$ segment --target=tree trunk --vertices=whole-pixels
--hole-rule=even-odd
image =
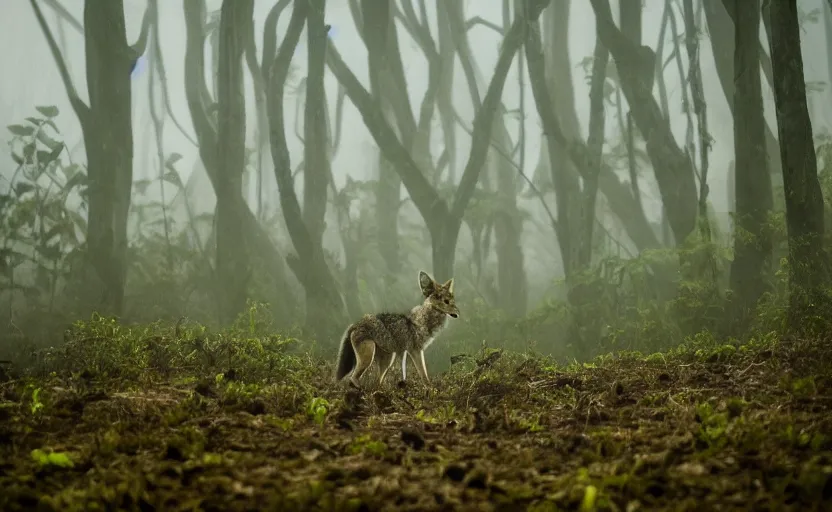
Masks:
[[[396,86],[395,71],[404,67],[394,65],[395,59],[400,59],[398,52],[398,44],[391,48],[391,42],[397,40],[390,0],[378,1],[362,0],[360,17],[361,33],[367,48],[368,64],[371,94],[381,109],[388,123],[394,125],[396,118],[394,104],[406,98],[407,90],[399,90]],[[378,227],[378,240],[379,250],[386,266],[386,271],[383,276],[386,291],[391,289],[401,268],[399,252],[398,225],[401,191],[401,179],[390,162],[380,150],[379,155],[379,173],[376,194],[376,219]],[[412,131],[405,129],[398,135],[409,148],[412,144]],[[403,139],[405,133],[409,134],[411,140]],[[408,101],[406,107],[408,112],[412,112]],[[384,297],[387,301],[393,297]]]
[[[603,156],[603,150],[605,126],[604,91],[606,83],[606,73],[609,60],[609,51],[604,47],[599,38],[596,37],[590,88],[590,108],[589,131],[587,146],[592,159],[589,171],[584,181],[583,204],[580,230],[582,237],[578,253],[578,263],[581,269],[585,269],[590,266],[592,255],[593,232],[596,219],[596,204],[598,189],[598,178],[601,171],[601,160]]]
[[[770,23],[770,48],[774,78],[774,93],[783,172],[789,252],[790,285],[791,289],[789,318],[791,327],[800,327],[801,320],[807,316],[827,315],[828,311],[820,310],[819,298],[828,281],[828,266],[823,247],[824,225],[824,202],[817,174],[817,162],[814,149],[812,129],[808,111],[796,0],[771,0],[768,13],[764,12]]]
[[[631,40],[615,26],[608,0],[590,0],[596,15],[596,24],[601,41],[609,50],[616,64],[622,90],[631,109],[635,123],[645,140],[647,152],[652,162],[659,189],[677,245],[681,245],[694,230],[697,213],[697,191],[691,162],[674,138],[669,125],[652,94],[652,88],[655,71],[655,55],[651,49]]]
[[[568,13],[568,1],[551,4],[544,16],[548,21],[544,54],[545,61],[542,65],[545,70],[545,76],[552,76],[558,86],[550,85],[551,94],[558,94],[558,103],[567,114],[565,118],[558,121],[564,133],[565,141],[561,145],[571,161],[574,169],[585,181],[590,172],[586,165],[588,155],[580,140],[580,129],[574,107],[574,92],[571,86],[571,78],[555,79],[557,77],[571,77],[571,65],[566,51],[561,47],[566,42],[565,35],[558,38],[560,46],[556,45],[554,31],[564,35],[569,25],[561,26],[557,24],[558,17],[563,17],[564,11]],[[660,248],[661,244],[651,226],[642,208],[638,197],[634,197],[628,184],[621,181],[612,169],[602,163],[598,184],[599,191],[604,195],[611,211],[619,219],[631,240],[639,251]],[[544,170],[548,173],[536,172],[534,181],[542,191],[551,186],[552,178],[549,161],[548,144],[542,144],[538,166],[540,171]],[[553,70],[548,69],[548,65],[555,66]]]
[[[90,102],[87,119],[81,121],[88,161],[89,193],[87,256],[92,272],[88,274],[97,285],[89,283],[88,305],[104,314],[121,314],[123,307],[125,278],[126,278],[127,221],[132,183],[133,150],[130,73],[132,52],[127,42],[122,0],[103,3],[87,0],[84,9],[87,84]]]
[[[326,41],[326,29],[323,23],[323,7],[318,0],[301,0],[294,3],[292,15],[284,38],[272,62],[264,62],[262,67],[267,76],[267,103],[270,132],[270,143],[281,208],[286,222],[288,233],[297,254],[286,259],[305,290],[307,299],[306,322],[312,332],[326,339],[338,329],[343,329],[344,307],[335,279],[326,262],[321,241],[322,225],[317,223],[320,217],[314,217],[309,213],[304,214],[294,188],[294,181],[285,132],[283,107],[285,84],[291,61],[304,26],[308,22],[308,47],[310,62],[306,86],[312,88],[307,94],[305,128],[307,132],[305,144],[307,173],[323,172],[327,179],[329,174],[327,150],[326,125],[315,127],[318,123],[327,123],[323,115],[315,116],[316,102],[321,107],[324,101],[320,63],[314,59],[323,59]],[[305,214],[313,225],[306,225]],[[317,201],[321,198],[312,196],[310,201]],[[318,211],[320,216],[320,205],[313,205]],[[270,58],[270,54],[264,54],[264,58]],[[320,152],[316,156],[309,152]]]
[[[736,119],[735,104],[735,45],[734,24],[728,9],[729,5],[723,0],[703,0],[704,11],[710,37],[713,56],[718,77],[729,108]],[[766,122],[764,126],[765,150],[769,164],[770,182],[775,178],[780,179],[782,171],[780,163],[779,143],[771,128]],[[758,49],[758,56],[764,56],[762,48]],[[735,0],[729,0],[729,4],[735,3]],[[759,37],[756,41],[759,47]]]
[[[517,206],[518,174],[503,155],[513,155],[513,144],[505,123],[504,104],[499,104],[500,114],[495,121],[491,143],[494,147],[489,149],[487,158],[490,172],[486,172],[479,184],[486,196],[492,196],[492,177],[496,183],[496,199],[498,206],[491,220],[482,224],[483,230],[490,230],[493,223],[497,264],[497,306],[513,317],[524,316],[527,306],[527,286],[521,244],[523,222]],[[447,29],[454,42],[467,82],[475,113],[482,108],[482,101],[475,70],[475,62],[466,33],[464,7],[461,2],[456,1],[451,4],[444,4],[441,12],[448,12],[445,23],[440,23],[440,30]],[[480,265],[485,255],[481,254],[480,237],[476,237],[474,257]],[[511,26],[511,21],[507,15],[502,28],[507,32]]]
[[[330,178],[330,166],[328,153],[320,149],[328,147],[326,110],[327,106],[324,87],[325,57],[327,41],[327,30],[324,20],[327,0],[307,0],[309,4],[307,14],[307,53],[308,57],[304,119],[304,159],[305,163],[304,180],[303,220],[313,249],[308,256],[312,261],[301,261],[307,275],[305,280],[306,298],[306,326],[319,333],[342,327],[333,325],[320,330],[321,324],[334,319],[340,324],[343,320],[343,305],[333,277],[318,270],[327,268],[323,247],[323,236],[325,228],[325,216],[327,205],[327,185]]]
[[[217,82],[218,116],[218,144],[216,149],[218,161],[216,223],[216,266],[219,280],[223,290],[222,321],[228,325],[245,309],[250,271],[249,259],[241,225],[243,208],[248,208],[244,201],[242,194],[245,153],[246,117],[244,98],[242,57],[248,35],[252,29],[253,0],[224,0],[221,9],[219,33],[219,57]]]
[[[184,64],[186,99],[199,145],[199,154],[215,193],[219,197],[219,164],[217,150],[219,138],[215,119],[209,114],[209,107],[213,102],[205,81],[205,0],[183,0],[186,29],[186,48]],[[243,199],[242,192],[238,191],[240,195],[239,204],[246,206],[240,211],[241,223],[235,228],[242,232],[251,256],[256,255],[264,261],[265,268],[275,285],[285,289],[287,282],[283,258]],[[275,294],[274,310],[286,321],[294,315],[293,300],[285,293]]]
[[[436,100],[443,133],[445,150],[448,158],[448,171],[447,182],[456,183],[457,166],[456,161],[457,150],[456,139],[456,124],[453,112],[454,68],[455,61],[454,54],[454,44],[451,29],[448,23],[438,23],[437,40],[439,55],[439,83]],[[436,0],[437,12],[441,12],[441,4],[447,0]]]
[[[71,105],[81,125],[86,150],[89,186],[87,248],[83,291],[80,295],[79,314],[87,314],[91,311],[117,315],[122,314],[127,266],[127,223],[131,200],[133,152],[130,73],[146,47],[152,3],[146,9],[137,43],[131,47],[127,44],[122,0],[115,0],[105,3],[88,0],[84,8],[86,67],[89,106],[82,101],[71,79],[66,62],[36,0],[29,0],[53,56]]]
[[[499,301],[498,306],[512,317],[520,317],[526,314],[528,303],[527,279],[521,242],[523,230],[523,220],[517,205],[517,173],[500,153],[492,150],[489,155],[494,165],[497,189],[496,196],[498,206],[494,215],[495,250],[497,258],[497,281],[499,293]],[[506,128],[504,120],[500,118],[495,127],[495,146],[500,148],[505,155],[511,155],[511,138]]]
[[[427,179],[416,160],[425,157],[425,149],[414,148],[412,153],[395,135],[372,97],[342,60],[336,49],[331,43],[327,57],[329,66],[362,116],[365,123],[379,147],[394,165],[417,208],[425,221],[431,234],[434,277],[438,280],[450,279],[453,275],[455,252],[464,213],[472,197],[485,161],[494,120],[511,63],[522,42],[526,24],[537,19],[540,13],[539,7],[533,12],[517,18],[504,39],[497,64],[481,108],[476,115],[469,158],[450,208]],[[422,113],[429,112],[428,108],[423,108]],[[543,6],[549,2],[543,0]]]
[[[735,294],[736,310],[730,315],[742,326],[764,292],[769,275],[772,246],[772,240],[767,228],[768,217],[772,207],[772,186],[767,164],[765,130],[759,61],[760,0],[724,0],[729,13],[734,21],[735,32],[734,81],[735,86],[733,102],[735,118],[734,137],[736,161],[735,180],[735,201],[734,258],[731,266],[730,285]]]
[[[567,140],[578,140],[582,138],[577,112],[575,108],[572,78],[572,66],[569,55],[569,18],[571,0],[560,0],[551,4],[544,14],[544,48],[546,83],[554,111]],[[566,151],[565,145],[554,138],[546,147],[551,176],[555,191],[558,220],[560,228],[558,239],[563,261],[564,272],[568,280],[576,272],[581,237],[579,220],[581,209],[579,171],[574,163],[570,159],[561,157]]]

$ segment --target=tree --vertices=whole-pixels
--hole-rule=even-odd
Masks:
[[[297,0],[294,5],[286,34],[278,49],[274,36],[282,2],[278,3],[270,14],[264,30],[263,61],[260,67],[266,83],[270,147],[277,181],[281,207],[287,226],[287,230],[297,255],[286,259],[306,292],[306,325],[320,335],[327,335],[337,327],[342,328],[344,307],[335,279],[326,262],[322,245],[323,217],[326,206],[326,186],[330,178],[327,148],[325,113],[319,109],[326,109],[323,94],[323,69],[326,46],[326,30],[323,17],[325,4],[320,0]],[[305,117],[306,187],[303,209],[295,191],[290,156],[285,132],[283,103],[285,84],[292,59],[305,23],[307,24],[309,69],[307,80],[306,113]]]
[[[790,295],[790,322],[792,327],[797,327],[805,315],[826,315],[826,311],[817,311],[818,301],[828,282],[828,265],[823,246],[824,226],[824,203],[817,172],[817,165],[811,123],[808,111],[796,0],[772,0],[764,3],[763,14],[769,21],[769,42],[774,79],[774,95],[778,127],[786,209],[786,220],[789,245]]]
[[[471,152],[450,206],[438,193],[415,160],[416,156],[399,140],[370,94],[361,84],[344,62],[331,42],[327,56],[327,61],[330,69],[344,87],[351,100],[361,114],[367,127],[387,159],[392,162],[411,198],[425,221],[431,236],[433,269],[436,279],[447,279],[452,277],[457,242],[465,211],[473,195],[486,159],[493,126],[510,66],[523,40],[526,24],[537,19],[542,9],[549,2],[544,0],[529,12],[517,17],[503,40],[497,64],[482,105],[475,118]]]
[[[632,39],[615,25],[608,0],[590,0],[595,13],[598,33],[602,43],[608,48],[616,66],[622,91],[631,109],[635,124],[646,142],[646,148],[652,164],[669,223],[677,244],[682,244],[694,230],[697,214],[697,193],[692,162],[674,139],[668,122],[652,94],[652,88],[655,70],[655,53],[649,48]],[[627,3],[628,8],[635,8],[637,4]]]
[[[466,214],[466,220],[474,240],[474,256],[479,275],[488,245],[493,230],[497,263],[497,287],[491,290],[493,304],[511,316],[518,317],[526,313],[528,297],[527,282],[521,245],[524,221],[517,204],[519,188],[518,181],[522,172],[523,156],[517,171],[512,167],[516,165],[511,157],[516,149],[522,151],[525,144],[525,133],[521,132],[516,145],[512,142],[510,133],[506,124],[507,110],[502,101],[498,107],[500,115],[495,119],[486,163],[488,169],[481,178],[477,191],[479,208],[470,209]],[[440,34],[447,32],[459,58],[469,90],[474,110],[482,108],[482,97],[475,70],[476,62],[467,35],[468,30],[476,19],[466,23],[462,1],[439,3]],[[508,0],[504,0],[503,27],[482,23],[504,36],[510,30],[512,13]],[[440,56],[439,67],[445,59],[453,62],[454,52],[448,56]],[[522,57],[518,62],[518,69],[521,74],[525,73]],[[451,96],[453,90],[439,90],[444,93],[437,97]],[[456,153],[447,153],[449,160],[456,160]],[[517,2],[517,9],[523,8],[524,3]],[[522,14],[515,9],[515,17]]]
[[[723,0],[701,0],[710,36],[713,56],[718,78],[724,95],[732,114],[735,114],[735,48],[735,40],[733,14],[729,13],[731,7],[738,2],[732,0],[728,4]],[[771,128],[766,123],[763,128],[765,133],[765,147],[771,176],[770,180],[781,175],[779,143]],[[759,64],[769,85],[773,86],[771,63],[758,38],[757,42],[760,46],[757,53]]]
[[[117,315],[122,312],[127,268],[127,223],[131,200],[133,168],[133,144],[130,76],[135,63],[145,51],[149,26],[149,8],[145,13],[139,38],[134,46],[127,44],[123,0],[101,1],[86,0],[84,7],[84,27],[88,104],[81,99],[71,79],[67,66],[37,1],[29,0],[57,65],[70,102],[81,126],[87,156],[88,204],[86,267],[82,309]]]
[[[735,30],[734,59],[734,93],[733,97],[735,158],[736,162],[735,199],[734,257],[730,273],[730,285],[735,294],[736,309],[732,317],[741,321],[753,309],[765,290],[769,271],[772,247],[771,236],[767,227],[768,217],[773,207],[771,178],[768,170],[760,72],[759,56],[760,0],[722,0],[734,23]]]
[[[603,131],[591,140],[583,142],[575,108],[574,92],[570,86],[572,66],[569,61],[568,40],[569,1],[565,0],[554,4],[545,12],[544,33],[547,37],[545,45],[537,31],[527,31],[526,55],[532,88],[547,141],[541,148],[541,157],[538,168],[548,174],[538,173],[534,178],[543,185],[552,181],[555,173],[578,173],[585,184],[597,183],[597,191],[603,195],[610,210],[616,216],[639,251],[655,249],[661,245],[642,207],[637,183],[631,179],[630,184],[621,180],[613,169],[601,156],[603,142]],[[582,267],[581,261],[590,261],[591,255],[586,244],[592,241],[584,225],[556,229],[565,269],[577,269]],[[595,218],[582,210],[589,206],[585,198],[594,193],[585,188],[581,217],[586,223],[595,222]],[[604,45],[600,42],[596,46],[597,53],[593,57],[593,67],[598,60],[605,61]],[[661,280],[668,281],[670,276],[666,269],[654,268]],[[558,219],[558,223],[581,223],[578,218]],[[562,244],[561,238],[571,235],[579,239]],[[606,79],[598,77],[598,87],[605,87]],[[599,62],[599,70],[593,69],[593,76],[599,75],[602,69]],[[577,179],[566,178],[567,183],[578,183]],[[540,105],[540,101],[551,102],[550,106]],[[601,112],[595,114],[597,126]],[[610,70],[609,77],[614,79],[614,72]],[[571,191],[573,195],[579,193],[578,189]]]
[[[219,36],[219,55],[217,85],[218,113],[217,177],[216,234],[216,265],[219,283],[224,291],[222,308],[223,322],[230,323],[245,309],[250,270],[245,238],[240,228],[247,206],[242,198],[243,174],[245,159],[246,118],[243,87],[242,57],[248,34],[253,30],[253,0],[224,0],[221,9]]]
[[[222,200],[224,204],[240,205],[236,211],[239,215],[239,222],[236,227],[245,239],[245,246],[251,255],[258,255],[264,267],[276,286],[286,288],[287,282],[283,258],[243,199],[242,190],[233,190],[222,183],[219,156],[217,152],[219,138],[215,107],[216,101],[211,95],[206,84],[205,61],[204,57],[206,33],[205,29],[206,9],[204,0],[183,0],[186,30],[186,46],[184,62],[185,87],[186,99],[194,128],[199,148],[199,154],[218,199],[220,194],[231,194],[240,195],[239,200],[226,198]],[[291,298],[284,293],[275,295],[276,301],[273,305],[277,311],[291,311]],[[218,294],[226,293],[223,289]]]
[[[366,46],[370,86],[370,92],[389,124],[398,128],[398,136],[412,152],[418,128],[412,114],[398,42],[397,30],[393,15],[392,3],[388,0],[363,0],[359,3],[354,1],[350,3],[353,14],[353,20]],[[376,216],[379,251],[387,268],[383,278],[388,289],[395,281],[395,276],[401,269],[399,250],[398,221],[401,199],[401,178],[383,152],[379,152],[379,173],[376,194]]]

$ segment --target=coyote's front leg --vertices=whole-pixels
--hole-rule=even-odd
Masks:
[[[424,358],[424,350],[419,350],[417,353],[414,349],[413,351],[408,351],[408,354],[414,362],[418,373],[419,373],[426,385],[430,382],[427,372],[426,365]]]

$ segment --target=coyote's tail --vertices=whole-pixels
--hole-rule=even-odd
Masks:
[[[356,365],[356,357],[353,349],[351,345],[350,338],[353,331],[353,326],[351,325],[345,332],[341,340],[338,354],[335,378],[337,382],[345,377]]]

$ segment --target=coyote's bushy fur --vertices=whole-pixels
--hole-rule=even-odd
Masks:
[[[406,379],[406,356],[410,356],[423,380],[427,383],[428,377],[424,357],[424,352],[447,322],[447,317],[458,318],[459,311],[455,303],[453,278],[443,284],[438,284],[425,271],[419,271],[419,286],[424,297],[423,303],[411,309],[410,313],[390,313],[368,314],[347,328],[341,340],[337,363],[336,380],[340,381],[352,370],[350,381],[354,386],[359,387],[359,380],[374,361],[378,364],[380,371],[379,385],[395,361],[397,355],[401,355],[403,379]]]

